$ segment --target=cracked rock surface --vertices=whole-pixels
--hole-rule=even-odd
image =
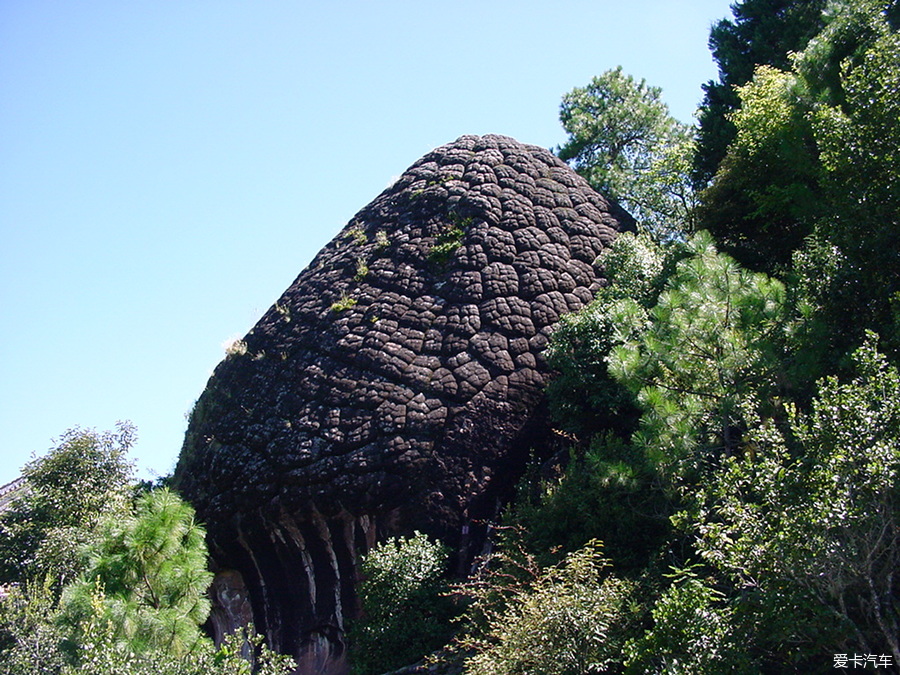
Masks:
[[[548,431],[542,405],[544,385],[550,373],[542,354],[553,326],[562,314],[582,308],[605,282],[592,263],[619,230],[632,224],[629,216],[600,196],[550,151],[500,136],[465,136],[424,156],[361,212],[324,248],[216,370],[193,411],[175,480],[207,526],[212,556],[217,568],[240,574],[250,599],[255,623],[275,648],[299,657],[302,672],[343,672],[343,624],[355,611],[356,556],[384,536],[422,529],[466,552],[470,521],[492,516],[524,466],[529,451]]]

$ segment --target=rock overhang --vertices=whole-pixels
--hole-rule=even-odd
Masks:
[[[540,405],[550,371],[542,355],[554,325],[563,314],[585,306],[605,281],[593,262],[621,229],[632,227],[630,217],[590,188],[587,183],[548,150],[500,136],[464,136],[425,155],[364,209],[320,252],[215,372],[193,412],[175,481],[208,525],[214,555],[227,559],[231,540],[245,536],[248,523],[284,540],[296,523],[315,522],[320,535],[325,523],[379,523],[378,532],[328,534],[327,539],[345,541],[348,570],[356,553],[381,534],[418,527],[452,537],[463,520],[486,515],[522,468],[528,449],[548,428]]]

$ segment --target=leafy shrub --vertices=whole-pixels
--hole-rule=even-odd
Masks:
[[[356,269],[354,277],[354,281],[358,282],[363,280],[367,276],[369,272],[369,266],[364,258],[361,257],[356,259]]]
[[[19,587],[13,586],[0,596],[0,675],[57,675],[64,664],[63,654],[59,647],[64,634],[54,621],[56,600],[51,584],[48,580],[44,582],[29,582]]]
[[[443,578],[447,556],[444,546],[429,540],[424,534],[415,531],[414,536],[389,539],[369,552],[361,562],[363,578],[359,590],[363,615],[349,629],[351,672],[361,675],[382,673],[414,662],[443,645],[452,633],[450,621],[454,613],[453,602],[446,596],[447,586]]]
[[[498,609],[484,608],[488,623],[486,631],[461,639],[462,648],[475,652],[465,662],[466,675],[519,675],[523,673],[540,673],[544,675],[577,675],[600,672],[620,660],[624,640],[622,631],[631,584],[605,573],[608,563],[602,555],[599,543],[595,541],[567,556],[563,563],[546,571],[530,584],[521,585]]]
[[[735,627],[732,610],[723,601],[723,594],[715,590],[689,570],[676,571],[676,580],[661,596],[652,610],[653,627],[638,639],[630,641],[627,646],[628,658],[628,672],[637,674],[688,673],[699,675],[716,675],[728,673],[743,673],[747,675],[757,672],[741,649],[740,631]]]
[[[132,466],[125,456],[137,437],[134,427],[127,423],[120,423],[115,431],[99,433],[91,430],[71,429],[64,434],[56,447],[45,456],[32,460],[22,469],[27,488],[0,516],[0,583],[21,583],[29,579],[52,577],[56,589],[76,576],[81,567],[79,548],[93,540],[93,530],[104,515],[125,513],[128,507]]]
[[[857,375],[847,383],[831,377],[821,381],[809,415],[788,408],[791,435],[800,448],[792,448],[775,428],[758,428],[753,435],[756,450],[740,458],[730,458],[703,492],[704,507],[696,524],[701,554],[725,572],[737,584],[762,590],[760,608],[765,638],[782,648],[789,643],[809,643],[821,650],[841,647],[841,651],[891,654],[900,663],[900,618],[896,572],[900,565],[900,515],[897,511],[900,483],[900,376],[877,350],[873,334],[854,355]]]
[[[562,555],[580,548],[593,539],[602,540],[617,572],[634,573],[644,566],[671,529],[669,522],[670,507],[642,453],[620,439],[608,434],[597,436],[589,449],[581,454],[573,452],[562,475],[553,479],[526,478],[519,490],[519,494],[506,519],[508,524],[518,526],[522,543],[544,565],[558,562]]]
[[[578,312],[563,316],[554,331],[546,355],[549,364],[557,373],[548,386],[548,400],[554,420],[566,430],[579,436],[589,438],[600,431],[614,431],[626,439],[634,431],[639,413],[635,396],[623,385],[613,379],[608,368],[609,355],[623,329],[612,312],[617,301],[627,299],[647,309],[654,305],[679,261],[691,254],[686,244],[673,242],[662,247],[647,234],[624,233],[620,235],[596,262],[603,270],[611,284],[600,291],[596,300]]]

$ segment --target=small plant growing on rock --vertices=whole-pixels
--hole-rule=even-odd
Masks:
[[[286,322],[291,322],[290,309],[287,304],[283,304],[279,302],[275,302],[275,308],[276,312],[282,316]]]
[[[461,245],[465,233],[475,220],[470,216],[463,216],[452,207],[448,213],[448,222],[443,231],[439,233],[427,256],[431,262],[441,266],[446,264]]]
[[[432,262],[441,265],[446,264],[455,252],[461,245],[464,234],[464,231],[457,226],[453,226],[441,233],[438,237],[428,253],[428,259]]]
[[[356,299],[346,295],[343,295],[339,300],[334,302],[330,307],[333,312],[340,312],[354,307],[358,302]]]
[[[358,282],[365,278],[369,271],[368,263],[362,258],[357,258],[356,271],[354,278],[354,280]]]
[[[474,220],[471,216],[463,216],[455,210],[451,209],[448,215],[451,222],[455,227],[464,231],[470,227],[473,224]]]
[[[376,244],[379,249],[383,249],[389,246],[389,240],[387,234],[384,230],[377,230],[375,237]]]
[[[362,227],[356,222],[343,236],[346,238],[352,238],[353,242],[358,245],[363,245],[367,243],[368,239]]]
[[[245,340],[235,339],[225,346],[226,356],[230,357],[237,356],[241,356],[246,354],[248,349]]]

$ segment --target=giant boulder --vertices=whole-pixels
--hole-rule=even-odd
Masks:
[[[478,544],[484,520],[493,516],[523,469],[530,450],[543,448],[548,429],[542,396],[550,371],[542,355],[554,324],[565,313],[583,308],[605,282],[592,263],[631,218],[594,191],[551,152],[501,136],[465,136],[424,156],[361,212],[324,248],[216,370],[193,410],[175,481],[206,524],[213,562],[223,580],[218,615],[227,614],[228,602],[251,616],[274,648],[300,658],[303,672],[343,672],[344,623],[355,614],[356,557],[387,535],[421,529],[451,544],[463,564]]]

